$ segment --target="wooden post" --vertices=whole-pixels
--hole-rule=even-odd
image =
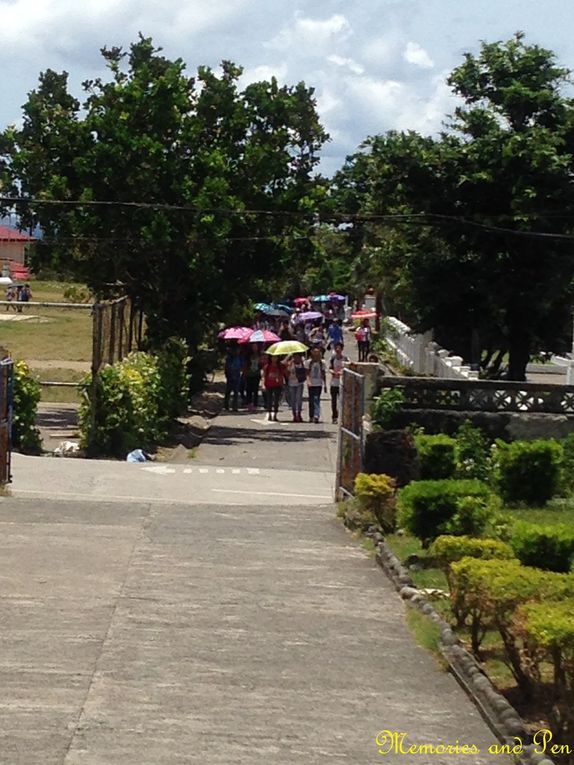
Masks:
[[[99,373],[102,363],[102,315],[103,305],[98,302],[94,304],[92,316],[93,320],[92,333],[91,393],[90,408],[90,437],[87,446],[88,457],[93,453],[93,440],[96,428],[99,400]]]

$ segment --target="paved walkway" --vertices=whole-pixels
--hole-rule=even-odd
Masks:
[[[504,762],[485,751],[495,740],[468,698],[431,655],[417,647],[406,625],[403,605],[379,568],[337,520],[329,502],[336,430],[329,426],[260,423],[261,416],[222,415],[190,465],[131,465],[124,463],[17,457],[14,464],[14,497],[0,500],[0,762],[9,765],[176,765],[183,764],[310,765],[337,762],[359,765],[371,763],[451,765],[460,759],[453,755],[380,757],[374,742],[382,729],[405,732],[409,743],[475,744],[482,753],[461,758],[470,765]]]

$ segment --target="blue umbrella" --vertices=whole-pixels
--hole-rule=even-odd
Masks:
[[[312,298],[312,302],[319,303],[327,303],[331,301],[331,296],[327,295],[317,295]]]
[[[274,308],[283,310],[289,313],[293,313],[293,308],[290,307],[284,304],[280,304],[274,303],[273,306]]]
[[[255,310],[259,312],[265,313],[269,313],[269,312],[274,310],[272,305],[265,303],[256,303],[254,306]]]

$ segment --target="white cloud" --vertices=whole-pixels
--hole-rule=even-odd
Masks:
[[[347,58],[340,56],[336,54],[331,54],[333,55],[328,56],[328,61],[340,67],[344,67],[348,69],[355,74],[363,74],[365,70],[364,67],[359,64],[351,58]]]
[[[405,60],[409,63],[425,69],[429,69],[435,66],[434,62],[425,49],[421,47],[417,42],[409,41],[403,54]]]
[[[328,18],[322,19],[313,19],[296,13],[294,22],[282,28],[280,32],[265,45],[269,48],[282,51],[291,50],[298,53],[314,53],[314,55],[321,55],[323,51],[339,44],[347,39],[353,31],[346,17],[341,14],[334,14]]]
[[[277,66],[262,65],[245,69],[240,79],[240,84],[244,87],[252,83],[260,81],[270,81],[274,76],[280,84],[286,83],[288,68],[287,64],[284,62]]]

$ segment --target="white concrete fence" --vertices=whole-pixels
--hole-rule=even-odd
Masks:
[[[412,334],[410,327],[394,317],[387,317],[389,328],[385,335],[386,341],[395,352],[401,364],[410,369],[417,375],[447,379],[478,379],[478,372],[471,370],[470,366],[464,364],[462,357],[453,355],[430,339],[430,334]]]

